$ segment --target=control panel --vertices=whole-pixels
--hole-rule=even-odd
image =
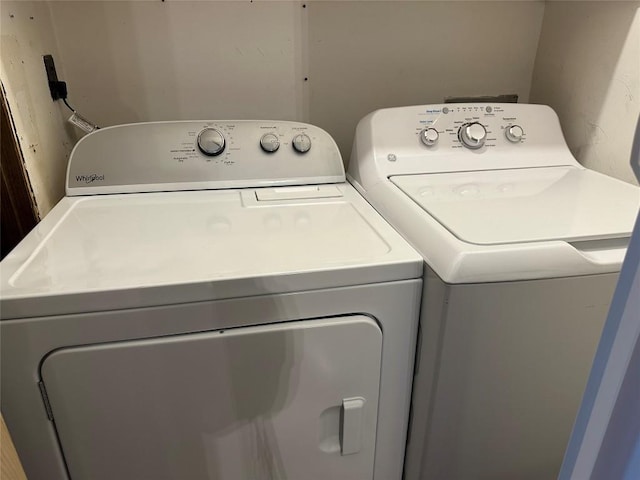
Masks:
[[[577,165],[566,145],[557,116],[549,107],[541,105],[472,103],[468,104],[448,104],[402,107],[379,110],[363,118],[357,127],[355,145],[360,158],[364,155],[373,156],[379,169],[389,175],[408,173],[430,173],[560,165]]]
[[[527,140],[527,135],[516,113],[505,111],[510,109],[508,105],[450,104],[425,108],[414,117],[415,122],[414,129],[423,145],[430,147],[445,145],[452,149],[461,148],[476,150],[486,147],[488,149],[495,148],[505,141],[514,144],[524,144]]]
[[[327,132],[315,126],[299,122],[238,120],[234,121],[200,121],[156,122],[124,125],[101,129],[83,138],[72,151],[67,173],[67,195],[252,187],[282,185],[298,185],[343,182],[345,178],[342,160],[335,142]]]

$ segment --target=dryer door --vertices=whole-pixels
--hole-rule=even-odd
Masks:
[[[363,315],[283,323],[158,338],[67,348],[53,352],[42,362],[41,373],[66,463],[72,480],[210,479],[221,480],[324,480],[329,479],[372,480],[382,340],[382,332],[376,323]]]

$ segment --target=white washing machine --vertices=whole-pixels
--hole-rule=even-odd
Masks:
[[[307,124],[278,121],[219,121],[134,124],[103,129],[82,139],[72,152],[67,175],[67,195],[1,264],[1,409],[30,480],[294,479],[399,480],[402,473],[422,281],[422,258],[346,183],[339,151],[328,133]]]
[[[567,148],[556,114],[546,106],[507,104],[447,104],[385,109],[369,114],[358,125],[349,171],[350,180],[377,210],[423,255],[426,266],[419,342],[406,469],[406,479],[532,479],[556,479],[640,202],[639,188],[580,167]]]

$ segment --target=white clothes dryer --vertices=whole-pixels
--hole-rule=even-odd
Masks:
[[[67,195],[1,264],[0,308],[2,411],[30,480],[295,479],[400,480],[402,474],[423,269],[421,257],[346,183],[340,153],[329,134],[309,124],[279,121],[190,121],[136,124],[105,128],[83,138],[72,151],[67,174]]]
[[[406,479],[556,479],[640,202],[639,188],[581,167],[568,150],[556,114],[546,106],[509,104],[446,104],[383,109],[368,115],[358,124],[348,177],[365,198],[421,253],[425,261],[424,289],[406,468]]]

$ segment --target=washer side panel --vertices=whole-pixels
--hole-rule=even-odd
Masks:
[[[438,374],[430,406],[426,451],[422,457],[424,478],[469,478],[480,472],[491,478],[515,478],[528,471],[530,478],[556,478],[584,388],[618,274],[529,281],[450,286],[449,303],[445,318]]]

